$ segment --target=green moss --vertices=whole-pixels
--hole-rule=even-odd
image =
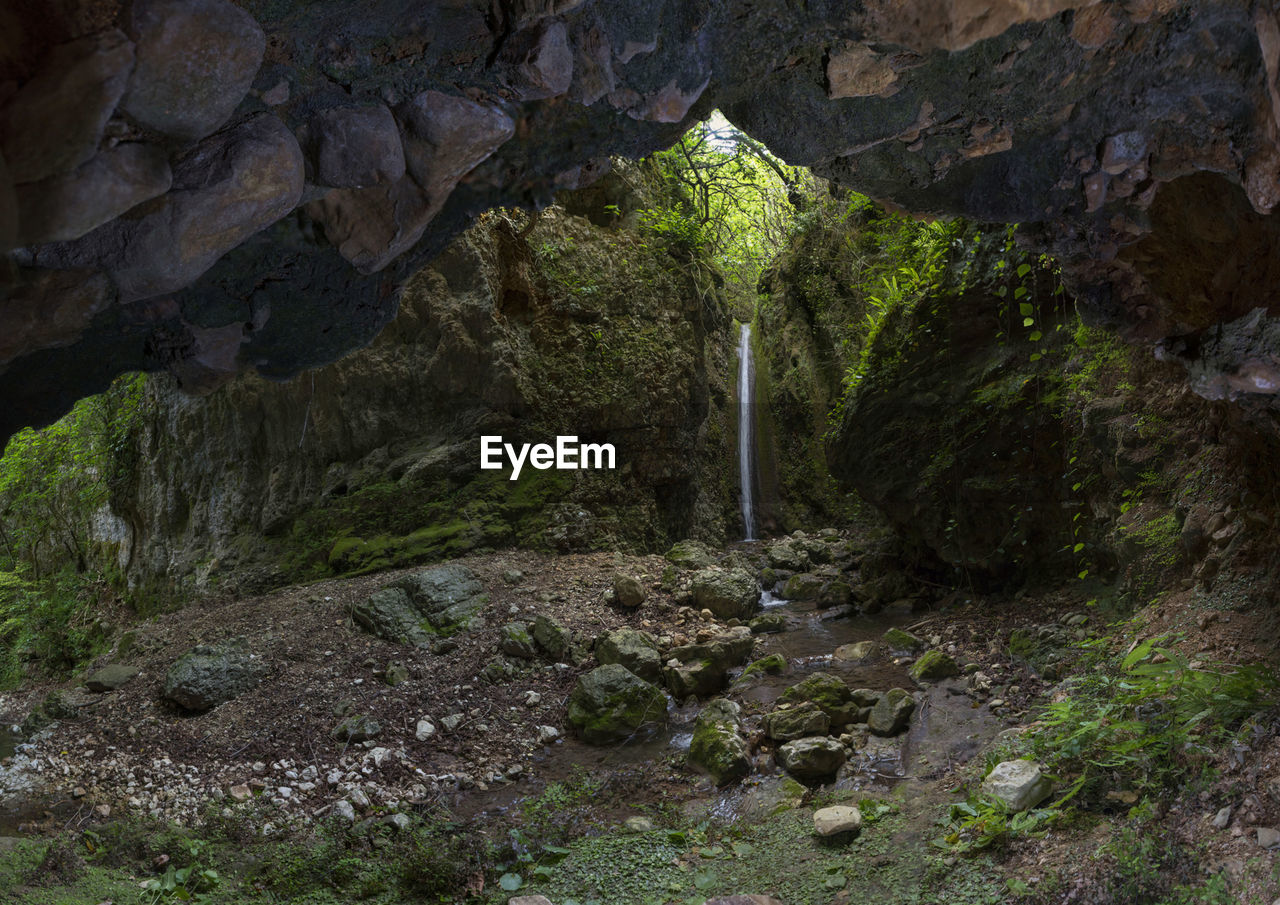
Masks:
[[[787,661],[783,655],[775,653],[754,661],[744,668],[738,679],[739,682],[763,675],[780,675],[786,671]]]
[[[817,672],[795,685],[787,689],[780,697],[779,701],[796,703],[807,701],[812,702],[835,720],[844,713],[843,709],[852,699],[852,691],[844,681],[837,676],[826,673]]]

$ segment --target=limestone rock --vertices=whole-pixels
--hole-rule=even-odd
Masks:
[[[811,702],[805,702],[797,705],[780,707],[765,716],[763,724],[766,736],[777,741],[788,741],[806,737],[826,735],[832,725],[830,716]]]
[[[704,698],[716,694],[725,688],[728,683],[727,671],[711,660],[699,660],[675,666],[667,666],[663,673],[666,684],[674,697],[680,700],[691,697]]]
[[[569,698],[568,720],[589,744],[606,744],[625,740],[647,723],[666,723],[667,699],[660,689],[638,677],[618,663],[598,667],[580,677]]]
[[[1256,840],[1261,847],[1268,849],[1274,849],[1280,846],[1280,830],[1270,827],[1258,827],[1256,831]]]
[[[897,74],[884,56],[873,51],[865,44],[855,44],[832,54],[828,60],[826,71],[828,97],[832,99],[865,97],[880,94],[892,86],[897,79]]]
[[[701,570],[694,575],[691,586],[695,607],[708,609],[719,618],[743,618],[750,615],[759,602],[759,589],[753,576],[743,570],[712,567]]]
[[[163,696],[189,711],[204,711],[234,698],[256,686],[267,671],[265,664],[252,653],[247,640],[243,638],[234,638],[217,644],[197,646],[177,660],[166,675],[163,690]]]
[[[796,547],[791,541],[783,541],[772,545],[766,551],[767,560],[772,568],[795,572],[803,572],[811,566],[807,553]]]
[[[345,106],[329,108],[318,113],[313,117],[301,142],[314,165],[313,181],[319,185],[340,188],[366,188],[378,184],[397,181],[405,175],[406,165],[399,129],[391,112],[385,105]]]
[[[647,597],[647,593],[640,581],[631,576],[619,574],[613,578],[613,589],[617,602],[626,609],[633,609],[640,606]]]
[[[488,596],[472,571],[462,564],[452,563],[424,570],[393,582],[391,586],[405,591],[414,605],[435,632],[447,635],[467,627],[488,602]]]
[[[900,734],[906,730],[916,706],[915,700],[909,692],[903,689],[897,688],[890,690],[878,699],[867,718],[868,728],[873,734],[886,737]]]
[[[780,595],[788,600],[815,600],[820,596],[824,584],[821,578],[811,573],[800,573],[792,576],[786,580]]]
[[[345,718],[331,731],[330,736],[336,740],[352,743],[357,743],[373,739],[380,735],[383,727],[378,719],[365,715],[359,715]]]
[[[1049,796],[1052,790],[1052,783],[1041,771],[1038,764],[1025,760],[1015,760],[999,763],[982,782],[982,793],[1001,800],[1014,812],[1023,811],[1035,806]]]
[[[652,635],[629,627],[624,627],[608,633],[597,642],[595,654],[601,664],[620,664],[641,678],[651,681],[656,681],[661,677],[662,663],[657,644]]]
[[[715,559],[710,548],[704,543],[694,540],[686,540],[675,543],[665,554],[665,559],[675,565],[683,568],[698,569],[704,569],[714,565]]]
[[[911,666],[908,671],[911,677],[919,681],[935,681],[959,675],[959,667],[950,656],[940,650],[929,650],[924,653]]]
[[[133,0],[124,19],[126,32],[137,43],[137,63],[121,108],[140,123],[179,140],[194,141],[207,136],[226,122],[249,90],[265,52],[265,34],[251,15],[227,0]]]
[[[883,640],[892,650],[907,652],[916,652],[924,649],[925,643],[922,639],[902,629],[896,628],[891,628],[884,633]]]
[[[826,737],[810,737],[788,742],[778,749],[778,762],[788,772],[801,780],[819,780],[831,778],[845,762],[846,754],[844,746],[837,739]]]
[[[165,152],[156,146],[140,143],[126,143],[101,152],[74,170],[18,187],[15,194],[19,212],[19,243],[29,245],[75,239],[144,202],[164,194],[172,185],[172,174]]]
[[[0,146],[14,184],[30,183],[69,172],[90,160],[97,152],[108,121],[126,87],[129,74],[134,64],[134,47],[122,32],[113,29],[54,47],[35,74],[0,110]]]
[[[709,703],[700,713],[696,721],[688,756],[689,762],[705,769],[719,787],[744,778],[751,773],[751,761],[747,744],[740,732],[739,706],[725,699],[718,699]]]
[[[718,670],[724,672],[745,662],[754,648],[755,642],[749,627],[738,626],[725,631],[715,633],[703,640],[673,648],[669,653],[669,657],[684,663],[699,661],[705,661]]]
[[[834,727],[839,727],[848,723],[852,717],[851,706],[853,702],[851,690],[842,678],[829,673],[816,672],[786,690],[778,699],[784,703],[811,703],[826,713]]]
[[[533,637],[530,633],[527,625],[523,623],[508,623],[500,628],[500,648],[502,652],[510,656],[528,660],[536,659],[538,655],[538,649]]]
[[[769,675],[781,675],[786,672],[788,665],[787,659],[781,654],[774,653],[754,661],[747,665],[737,679],[739,683],[750,679],[754,676]]]
[[[356,623],[375,636],[397,643],[424,646],[429,644],[434,635],[423,626],[423,617],[406,591],[401,588],[384,588],[364,599],[350,604],[349,613]]]
[[[194,281],[228,251],[289,212],[298,202],[303,186],[303,159],[295,139],[282,122],[267,114],[258,114],[204,140],[174,165],[171,191],[149,203],[136,217],[118,218],[75,241],[42,247],[37,262],[50,267],[102,267],[115,283],[123,303],[182,289]]]
[[[837,648],[833,655],[837,661],[855,662],[871,658],[879,653],[880,647],[876,641],[864,641],[843,645]]]
[[[755,617],[748,623],[753,634],[781,633],[787,630],[787,620],[784,613],[776,612],[772,613],[765,613]]]
[[[85,686],[92,692],[104,692],[113,691],[123,686],[134,679],[141,672],[138,667],[119,664],[112,664],[95,671],[85,679]]]
[[[861,829],[862,819],[860,808],[848,806],[834,806],[816,810],[813,816],[815,832],[820,836],[826,837],[848,832],[855,832]]]
[[[513,36],[503,55],[512,67],[512,86],[525,101],[556,97],[567,92],[572,81],[574,61],[565,24],[559,21],[546,21]]]
[[[544,614],[539,614],[535,619],[530,630],[535,642],[542,651],[553,660],[558,662],[563,661],[569,656],[572,637],[568,629],[557,620]]]

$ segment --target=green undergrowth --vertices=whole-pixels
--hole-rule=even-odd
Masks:
[[[99,614],[104,600],[113,596],[107,583],[68,569],[38,581],[27,578],[26,573],[0,572],[0,689],[17,687],[33,669],[56,677],[69,674],[108,645],[112,629]]]

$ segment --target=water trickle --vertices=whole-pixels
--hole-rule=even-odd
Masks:
[[[744,323],[741,327],[739,350],[738,407],[738,445],[741,499],[741,508],[745,531],[744,540],[750,541],[756,539],[754,534],[755,522],[753,493],[754,487],[754,366],[751,344],[751,327]]]

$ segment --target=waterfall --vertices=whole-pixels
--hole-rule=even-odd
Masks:
[[[754,366],[751,345],[751,330],[749,325],[743,324],[741,328],[739,350],[738,409],[738,449],[741,495],[741,509],[745,531],[744,540],[755,540],[754,492],[754,410],[752,404],[754,400]]]

